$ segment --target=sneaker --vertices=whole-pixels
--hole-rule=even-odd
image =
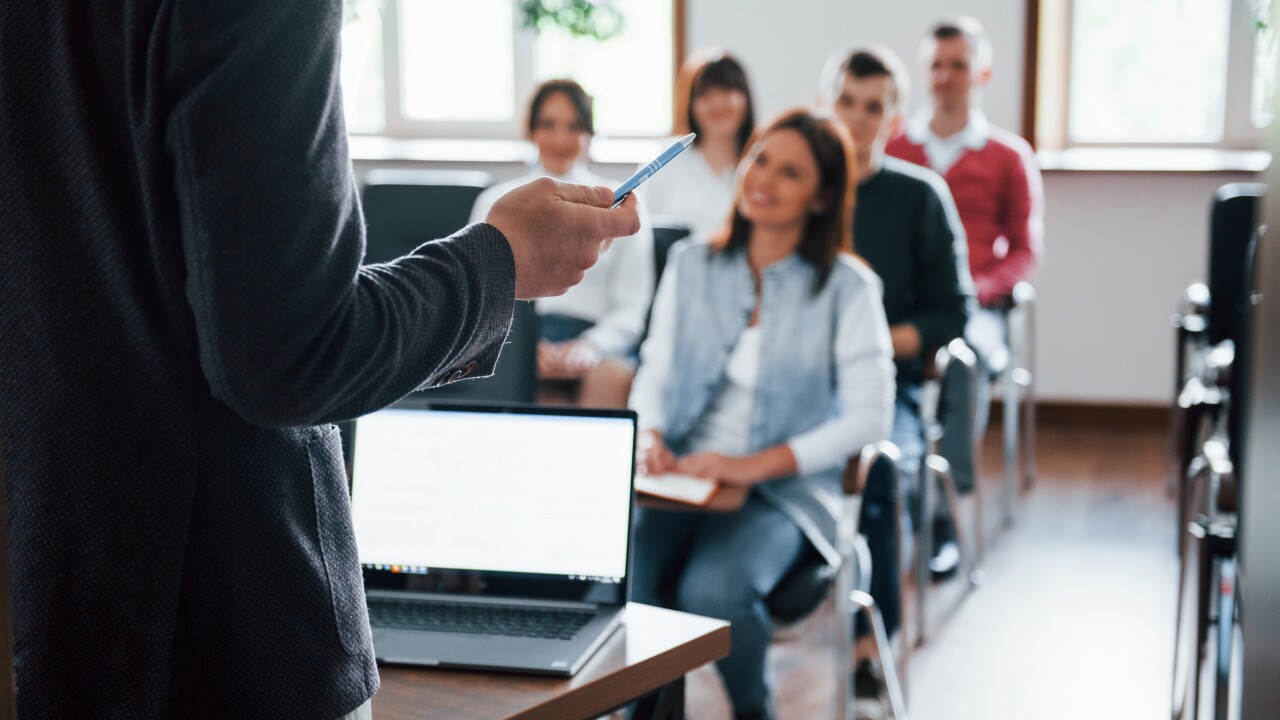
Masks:
[[[856,720],[883,720],[890,716],[887,703],[885,699],[883,673],[878,663],[865,658],[858,665],[854,672],[853,682],[854,696],[853,708],[849,715]]]

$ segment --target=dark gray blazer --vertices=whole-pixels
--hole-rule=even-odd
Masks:
[[[338,438],[331,423],[374,410],[430,381],[491,372],[513,311],[514,265],[507,242],[493,227],[479,224],[391,264],[361,268],[363,224],[347,155],[338,83],[340,0],[0,0],[0,413],[8,489],[19,716],[24,718],[337,717],[368,699],[379,687],[364,606]]]

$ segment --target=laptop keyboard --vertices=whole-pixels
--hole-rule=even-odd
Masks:
[[[460,603],[425,602],[379,599],[370,599],[368,606],[371,625],[381,628],[569,640],[594,617],[595,613],[588,611],[514,607]]]

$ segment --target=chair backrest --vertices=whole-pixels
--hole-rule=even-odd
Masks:
[[[445,386],[417,391],[416,396],[434,400],[468,402],[531,403],[536,402],[537,390],[536,348],[539,335],[539,324],[534,303],[517,301],[511,328],[493,375],[486,378],[461,381]]]
[[[476,199],[482,191],[493,184],[493,177],[484,172],[467,171],[399,169],[374,169],[365,174],[362,202],[367,228],[366,264],[390,261],[402,256],[428,241],[446,237],[467,225]]]
[[[655,287],[661,278],[670,249],[675,243],[691,234],[691,228],[686,224],[660,217],[653,217],[652,222],[652,228],[654,245],[655,277]]]
[[[938,419],[942,432],[939,441],[939,452],[950,464],[957,489],[964,494],[972,489],[976,480],[974,444],[977,439],[978,386],[979,378],[976,355],[962,339],[957,338],[936,353],[935,369],[940,378]]]
[[[1247,272],[1250,243],[1258,223],[1259,201],[1267,187],[1260,183],[1232,183],[1220,187],[1215,193],[1211,211],[1208,284],[1210,299],[1208,314],[1208,331],[1210,344],[1216,344],[1227,339],[1235,340],[1239,330],[1240,305],[1247,300],[1250,287]]]

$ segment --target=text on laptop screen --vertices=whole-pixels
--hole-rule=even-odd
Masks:
[[[617,581],[626,573],[634,434],[630,418],[389,408],[359,419],[355,439],[352,503],[354,526],[362,565],[546,574]]]

